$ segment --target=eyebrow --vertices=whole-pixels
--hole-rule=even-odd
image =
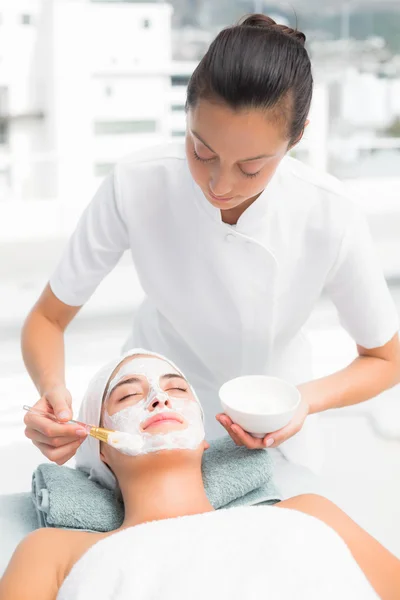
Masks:
[[[140,378],[136,377],[131,377],[128,379],[126,379],[119,382],[114,386],[111,392],[112,393],[119,387],[120,387],[126,384],[137,383],[143,383],[143,382]],[[181,375],[172,373],[170,374],[166,374],[161,377],[161,379],[168,379],[179,378],[186,382],[186,379]]]
[[[123,380],[117,383],[113,388],[110,393],[111,394],[119,387],[123,386],[122,385],[134,383],[143,383],[142,380],[136,377],[130,377],[129,379]]]
[[[263,154],[255,157],[244,159],[238,161],[236,161],[241,163],[245,162],[248,162],[258,160],[264,158],[270,158],[274,156],[273,154]],[[192,134],[205,146],[212,152],[215,154],[218,154],[198,135],[195,131],[191,130]]]
[[[174,373],[176,374],[170,373],[172,374],[166,374],[161,377],[161,379],[170,379],[177,378],[181,379],[187,383],[187,380],[181,375]]]

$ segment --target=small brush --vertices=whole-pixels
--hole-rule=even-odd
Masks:
[[[62,424],[74,424],[78,425],[87,431],[90,436],[98,440],[103,442],[108,443],[108,438],[110,433],[114,433],[114,431],[107,429],[90,425],[74,420],[70,420],[67,422],[63,422],[59,421],[55,415],[34,408],[26,405],[22,407],[26,411],[36,415],[46,417],[57,423]]]

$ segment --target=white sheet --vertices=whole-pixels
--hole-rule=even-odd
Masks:
[[[293,510],[262,506],[231,509],[145,524],[116,533],[94,545],[73,568],[59,591],[57,600],[112,600],[204,600],[208,598],[215,600],[259,600],[270,598],[276,600],[302,599],[313,600],[374,600],[378,598],[342,540],[336,533],[317,519]]]

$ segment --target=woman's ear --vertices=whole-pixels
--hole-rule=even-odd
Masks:
[[[288,150],[290,150],[294,148],[302,139],[304,134],[304,132],[307,126],[309,125],[310,121],[308,118],[305,122],[304,127],[299,137],[289,146]]]

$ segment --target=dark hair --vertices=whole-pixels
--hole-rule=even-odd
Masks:
[[[253,14],[244,19],[241,23],[223,30],[217,36],[195,70],[188,84],[186,108],[194,107],[201,98],[211,100],[222,101],[235,110],[245,108],[277,109],[277,118],[282,116],[291,145],[301,137],[308,114],[312,97],[313,81],[309,56],[304,46],[306,37],[302,32],[277,23],[271,18],[261,14]]]

